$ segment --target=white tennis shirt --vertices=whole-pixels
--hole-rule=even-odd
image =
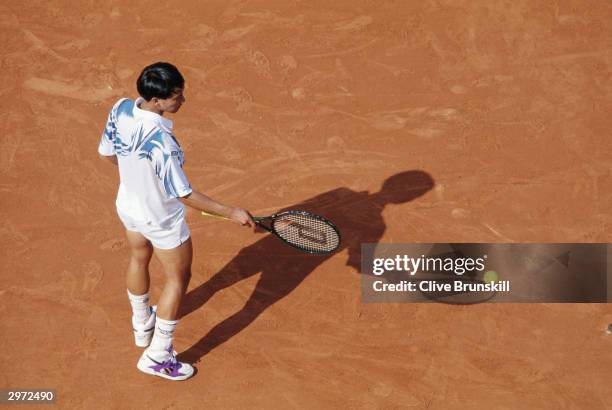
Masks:
[[[177,198],[185,196],[193,191],[183,170],[184,155],[177,140],[172,133],[172,121],[152,112],[140,109],[139,106],[143,99],[139,98],[135,101],[125,98],[119,100],[111,110],[97,151],[104,156],[117,156],[120,179],[120,184],[116,201],[118,211],[138,222],[165,228],[169,228],[184,216],[184,206]]]

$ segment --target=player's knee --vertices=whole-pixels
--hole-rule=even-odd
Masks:
[[[179,269],[167,273],[168,281],[182,287],[186,287],[188,285],[191,278],[191,269]]]
[[[132,257],[130,260],[130,264],[134,267],[138,269],[148,269],[150,261],[150,258],[136,258]]]
[[[135,263],[144,263],[148,264],[153,254],[153,248],[151,244],[147,241],[145,241],[137,245],[131,244],[131,250],[130,254],[131,260]]]
[[[148,266],[149,263],[151,259],[151,253],[140,252],[138,253],[132,253],[130,259],[131,263],[137,266],[142,267]]]

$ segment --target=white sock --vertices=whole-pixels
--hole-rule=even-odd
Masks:
[[[134,317],[136,321],[144,323],[148,320],[151,313],[151,310],[149,304],[149,296],[148,292],[143,295],[133,295],[128,289],[127,291],[129,300],[132,307]]]
[[[167,354],[166,352],[172,349],[173,340],[173,336],[178,320],[167,320],[156,317],[156,324],[154,334],[149,349],[153,354],[158,353],[162,356]]]

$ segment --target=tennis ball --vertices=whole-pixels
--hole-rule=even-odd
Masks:
[[[489,283],[494,282],[498,280],[498,274],[494,271],[491,270],[484,273],[483,280],[485,283]]]

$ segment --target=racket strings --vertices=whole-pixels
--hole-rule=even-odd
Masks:
[[[273,224],[274,231],[284,240],[292,245],[309,252],[325,253],[335,250],[339,245],[340,239],[338,233],[334,227],[327,222],[307,214],[285,214],[274,219]]]

